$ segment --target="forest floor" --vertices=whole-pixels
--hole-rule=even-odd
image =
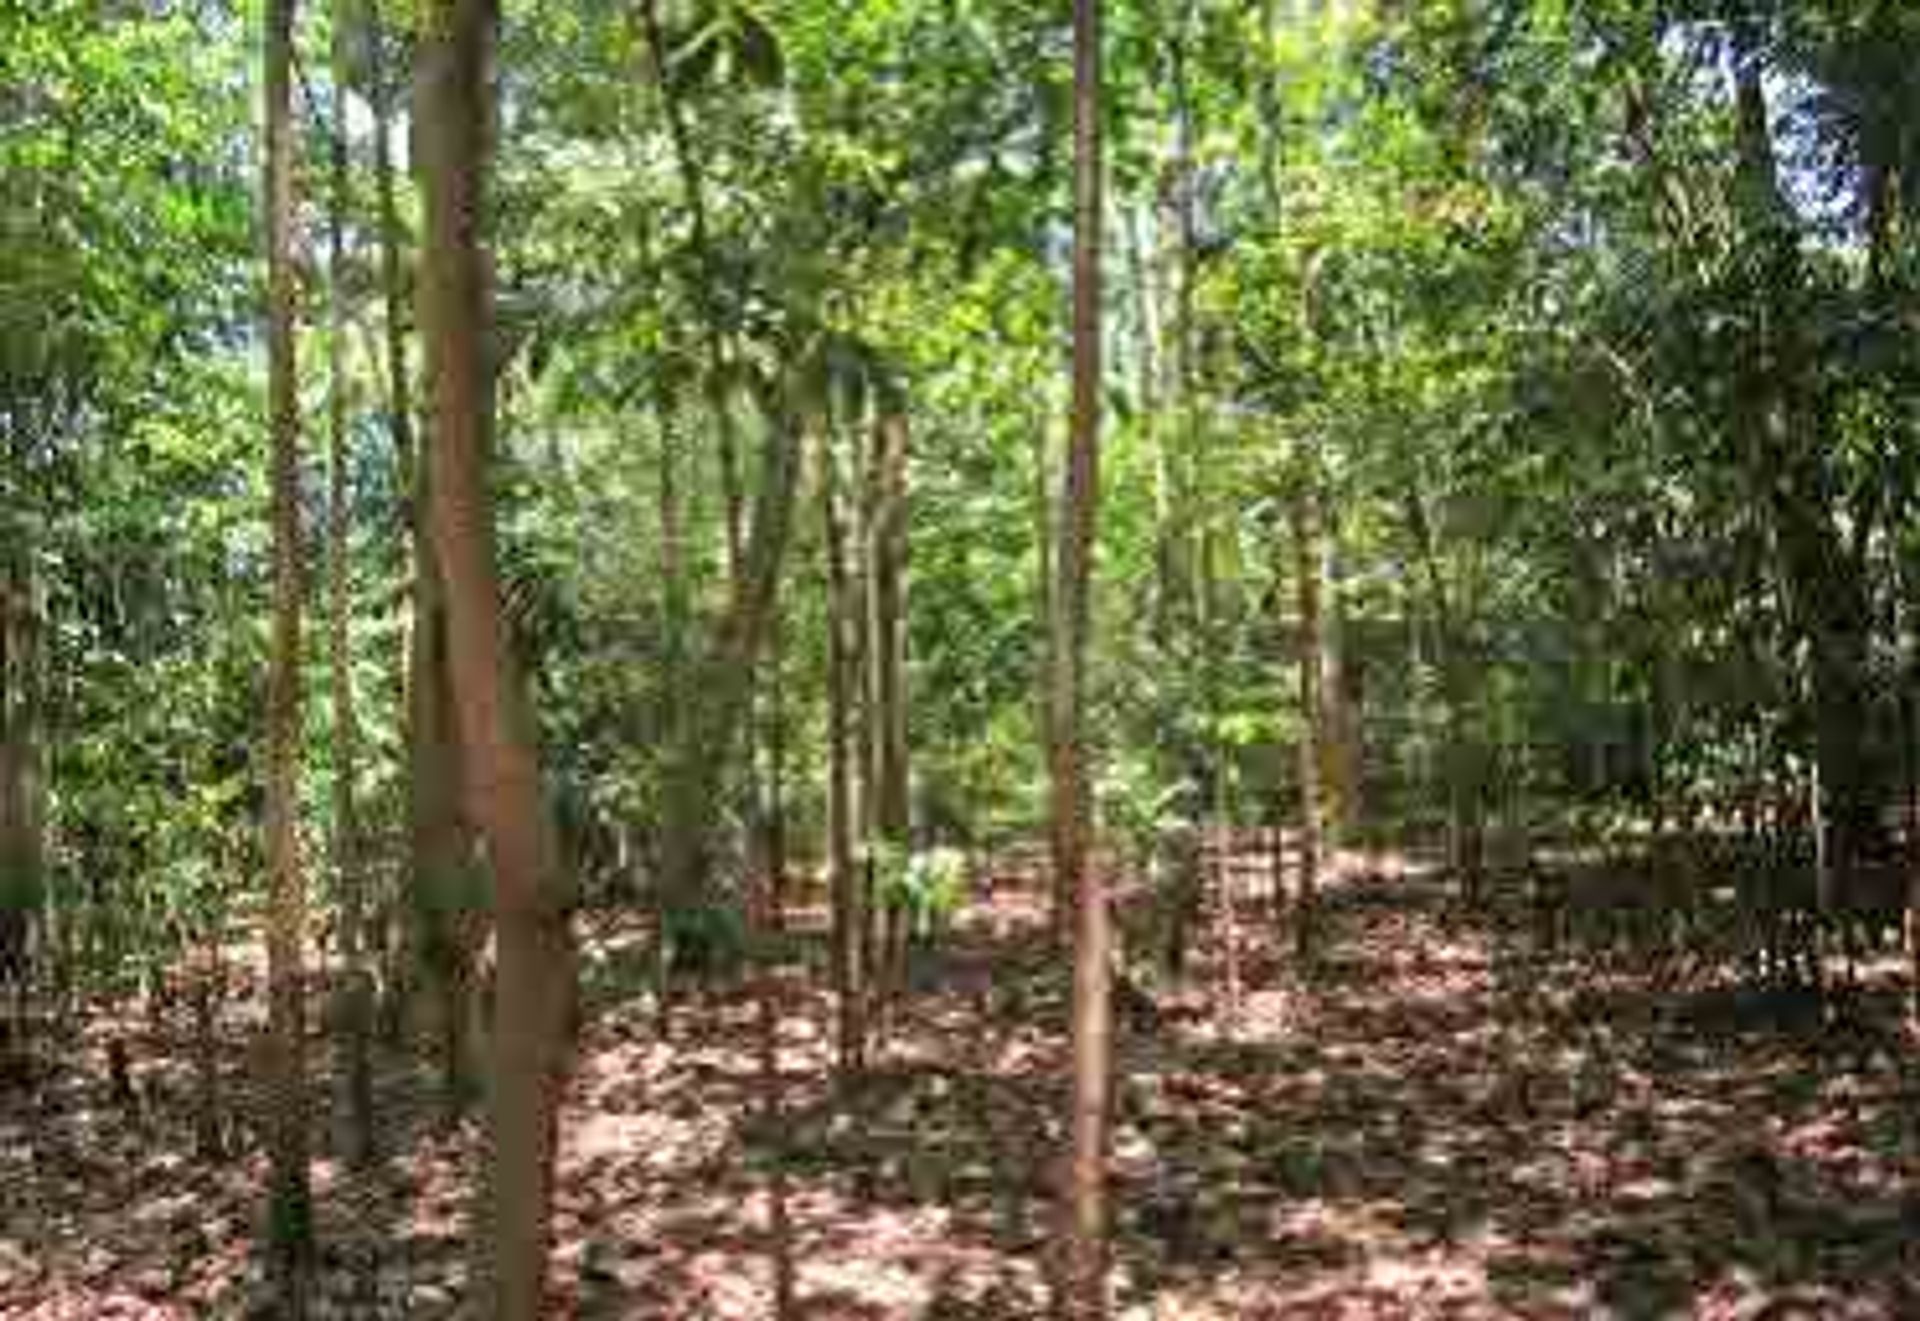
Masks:
[[[1330,889],[1317,972],[1301,977],[1245,904],[1230,959],[1217,921],[1190,988],[1120,1030],[1114,1172],[1118,1314],[1127,1318],[1701,1316],[1920,1317],[1920,1060],[1887,1004],[1816,1013],[1727,984],[1656,987],[1644,973],[1538,960],[1518,938],[1457,917],[1434,881],[1413,874]],[[830,1000],[797,972],[781,981],[779,1113],[769,1111],[760,1002],[751,988],[692,992],[663,1028],[620,973],[634,958],[617,931],[593,932],[585,976],[590,1006],[564,1120],[554,1269],[563,1316],[692,1319],[772,1317],[775,1271],[787,1270],[804,1318],[1018,1318],[1041,1313],[1054,1155],[1062,1146],[1066,976],[1032,891],[1004,886],[972,903],[956,930],[921,960],[861,1086],[832,1085]],[[131,1051],[143,1105],[132,1115],[111,1101],[97,1039],[71,1052],[30,1102],[18,1088],[0,1095],[0,1317],[34,1319],[240,1316],[258,1287],[255,1241],[265,1170],[256,1151],[214,1168],[192,1158],[193,1090],[182,1021],[177,1038],[142,1036]],[[315,1175],[330,1317],[451,1316],[464,1277],[464,1221],[478,1129],[435,1133],[431,1081],[397,1059],[380,1073],[386,1161],[371,1175],[348,1175],[324,1140]]]

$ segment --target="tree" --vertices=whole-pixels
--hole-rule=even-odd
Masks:
[[[495,125],[492,63],[498,17],[491,0],[437,0],[424,9],[417,66],[418,145],[426,221],[421,304],[433,425],[429,515],[434,551],[444,579],[452,693],[460,745],[462,799],[486,846],[496,924],[497,970],[490,1062],[486,1163],[475,1237],[477,1294],[484,1316],[531,1321],[542,1314],[560,1092],[570,1048],[575,981],[568,884],[541,786],[531,713],[503,618],[488,475],[494,438],[491,284],[484,237],[487,167]]]
[[[461,809],[461,765],[451,686],[445,579],[430,527],[433,432],[416,447],[406,339],[406,285],[398,188],[390,144],[394,115],[394,79],[378,54],[385,48],[377,7],[369,4],[367,24],[374,60],[373,78],[374,144],[385,317],[385,355],[389,414],[411,571],[403,664],[408,848],[404,878],[405,941],[387,1015],[397,1024],[407,1010],[415,975],[424,972],[438,1038],[444,1118],[450,1123],[464,1113],[475,1086],[475,964],[488,927],[474,863],[471,822]]]
[[[1323,848],[1324,803],[1323,780],[1325,733],[1322,660],[1326,645],[1323,603],[1321,500],[1317,475],[1310,462],[1291,503],[1291,536],[1299,628],[1297,672],[1301,730],[1299,768],[1301,822],[1297,886],[1290,911],[1296,960],[1304,963],[1313,957],[1318,884]]]
[[[837,491],[838,480],[829,427],[820,426],[816,442],[817,481],[826,595],[826,706],[825,863],[832,911],[833,975],[838,1007],[838,1061],[842,1076],[853,1076],[863,1065],[866,1035],[863,918],[853,850],[853,795],[850,728],[854,690],[849,632],[852,627],[844,528]]]
[[[1107,1156],[1112,1064],[1111,921],[1103,879],[1087,865],[1088,793],[1083,721],[1092,571],[1098,495],[1099,412],[1101,405],[1101,244],[1100,0],[1075,0],[1074,19],[1075,234],[1073,270],[1072,418],[1062,495],[1052,626],[1050,720],[1052,731],[1052,844],[1057,889],[1073,896],[1072,1097],[1070,1158],[1065,1187],[1065,1232],[1057,1308],[1069,1321],[1094,1321],[1107,1315]]]
[[[897,848],[907,847],[909,822],[909,766],[908,695],[906,691],[906,563],[908,548],[907,476],[909,424],[904,401],[888,397],[892,392],[883,387],[868,456],[867,515],[861,520],[866,537],[868,639],[865,647],[869,670],[872,768],[868,778],[874,789],[873,827],[879,836]]]
[[[354,11],[348,0],[335,0],[332,43],[333,117],[330,127],[330,207],[328,236],[329,320],[329,642],[334,746],[333,857],[341,904],[341,947],[346,979],[344,1067],[353,1161],[370,1163],[375,1143],[370,1048],[372,981],[367,964],[366,880],[361,863],[358,793],[359,739],[353,680],[349,452],[350,394],[346,355],[348,319],[346,226],[350,208],[350,159],[347,133],[348,43]]]
[[[295,0],[270,0],[265,11],[265,77],[266,149],[263,201],[267,219],[268,334],[273,585],[273,630],[267,689],[266,841],[269,877],[268,964],[270,1011],[269,1147],[272,1170],[268,1233],[270,1269],[275,1294],[286,1316],[304,1318],[313,1252],[312,1211],[308,1159],[303,961],[305,895],[299,846],[298,787],[302,576],[298,493],[299,417],[296,347],[297,294],[292,249],[294,143],[291,120],[292,52]]]

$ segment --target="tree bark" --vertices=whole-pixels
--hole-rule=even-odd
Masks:
[[[334,89],[330,147],[331,199],[329,231],[329,506],[330,672],[334,742],[333,831],[334,863],[341,906],[341,956],[346,985],[342,1073],[345,1080],[351,1160],[363,1166],[371,1161],[375,1143],[369,1046],[372,988],[365,960],[365,894],[359,855],[360,832],[357,807],[358,732],[354,698],[350,637],[351,583],[348,426],[350,405],[345,348],[348,324],[345,227],[351,203],[345,99],[347,95],[347,44],[352,7],[344,0],[335,0],[331,60]]]
[[[739,469],[739,432],[728,375],[727,337],[719,293],[721,276],[714,258],[703,165],[692,130],[668,72],[670,54],[657,0],[642,0],[637,12],[650,80],[660,105],[691,226],[691,242],[699,278],[691,292],[698,311],[704,361],[703,384],[714,427],[723,512],[728,579],[737,600],[745,596],[755,570],[744,524],[744,501]],[[705,799],[669,789],[665,826],[663,874],[657,895],[662,920],[671,906],[695,901],[706,871],[711,815]],[[754,670],[759,658],[757,645],[741,656],[739,676],[728,675],[722,699],[734,711],[718,713],[712,720],[723,743],[731,745],[734,723],[745,725],[749,749],[754,746],[756,726]],[[718,750],[684,743],[678,747],[684,758],[716,757],[715,775],[692,777],[689,786],[711,796],[721,789]],[[749,802],[754,797],[752,752],[747,758]]]
[[[437,1022],[445,1118],[451,1123],[463,1113],[476,1083],[469,1032],[471,964],[486,921],[483,913],[468,911],[458,923],[464,897],[472,889],[470,836],[459,807],[459,763],[449,685],[443,584],[428,528],[431,477],[414,438],[414,405],[406,344],[409,315],[396,178],[391,149],[395,87],[383,61],[373,72],[374,153],[385,320],[384,349],[390,431],[411,569],[401,668],[407,775],[407,851],[402,929],[387,984],[387,1017],[395,1031],[413,995],[416,974],[426,973]],[[385,35],[375,0],[368,0],[366,22],[377,52],[384,49]]]
[[[776,599],[798,485],[800,427],[780,402],[769,408],[753,517],[746,535],[743,569],[734,586],[733,599],[704,656],[695,659],[693,677],[701,698],[684,715],[680,745],[672,751],[663,807],[660,895],[663,909],[697,901],[709,870],[710,835],[723,768],[745,721],[750,699],[750,672],[761,652]]]
[[[1075,244],[1073,286],[1072,428],[1063,492],[1052,651],[1052,837],[1057,884],[1074,895],[1071,1143],[1066,1191],[1064,1251],[1056,1303],[1058,1314],[1069,1321],[1099,1321],[1108,1313],[1107,1162],[1112,1077],[1111,922],[1103,880],[1087,863],[1089,807],[1087,759],[1083,732],[1086,656],[1090,631],[1092,566],[1097,516],[1101,365],[1101,262],[1102,236],[1100,0],[1076,0],[1074,11]]]
[[[460,758],[452,699],[444,583],[429,525],[432,467],[415,441],[411,384],[406,351],[407,300],[396,178],[390,150],[394,90],[383,68],[374,79],[375,152],[386,319],[385,349],[391,426],[412,568],[403,672],[407,770],[407,852],[404,940],[389,992],[396,1021],[404,1013],[419,973],[426,977],[441,1064],[443,1116],[450,1125],[464,1113],[477,1085],[473,1022],[473,966],[489,920],[475,902],[479,882],[473,871],[471,832],[460,805]],[[369,21],[377,32],[378,16],[370,12]]]
[[[884,394],[867,447],[864,510],[862,521],[866,677],[864,711],[868,834],[883,845],[896,866],[902,865],[910,843],[907,720],[905,697],[904,564],[906,549],[906,466],[909,423],[899,401]],[[871,935],[877,952],[870,960],[874,985],[888,995],[898,990],[905,973],[906,916],[898,905],[868,901],[877,921]]]
[[[1054,570],[1055,554],[1050,486],[1051,458],[1047,423],[1044,416],[1035,418],[1032,447],[1033,479],[1032,501],[1035,544],[1034,587],[1038,641],[1035,669],[1033,715],[1037,741],[1051,760],[1057,739],[1053,706],[1054,598]],[[1054,870],[1050,898],[1050,927],[1058,943],[1065,948],[1070,938],[1071,896],[1066,892],[1064,874]]]
[[[852,682],[848,634],[851,627],[844,524],[838,506],[836,473],[829,428],[822,426],[817,433],[816,449],[826,591],[827,705],[826,862],[832,917],[832,962],[838,1013],[838,1065],[843,1080],[857,1075],[863,1067],[866,1034],[862,959],[864,922],[854,867],[851,738]]]
[[[1160,231],[1162,283],[1170,304],[1166,318],[1160,402],[1173,419],[1172,435],[1159,443],[1157,483],[1164,486],[1164,518],[1156,532],[1156,562],[1163,579],[1168,637],[1183,664],[1195,665],[1204,646],[1203,537],[1195,538],[1196,477],[1203,469],[1194,384],[1196,309],[1195,108],[1192,93],[1192,42],[1194,7],[1192,0],[1180,0],[1173,6],[1176,31],[1165,52],[1174,131],[1173,153],[1160,178],[1155,210]],[[1204,769],[1202,778],[1212,779],[1211,767]]]
[[[1315,477],[1309,474],[1292,504],[1295,585],[1299,628],[1297,671],[1301,727],[1299,761],[1301,823],[1297,883],[1290,914],[1295,958],[1303,964],[1313,957],[1317,897],[1325,812],[1324,777],[1324,705],[1323,682],[1324,627],[1320,501]]]
[[[294,139],[290,114],[295,0],[269,0],[265,10],[265,118],[267,135],[264,186],[267,236],[270,457],[273,604],[266,715],[266,847],[268,867],[268,1143],[271,1172],[268,1236],[269,1281],[280,1316],[306,1317],[313,1250],[304,1046],[305,1018],[303,978],[305,893],[298,839],[297,743],[300,723],[301,561],[298,486],[299,413],[295,334],[297,292],[292,249]]]
[[[874,740],[875,828],[880,837],[897,846],[907,845],[909,828],[909,752],[906,677],[905,577],[908,543],[907,494],[908,418],[902,408],[883,408],[875,429],[870,461],[871,515],[867,525],[870,582],[868,597],[870,629],[868,651],[872,677]]]
[[[1426,575],[1435,659],[1439,673],[1446,726],[1444,772],[1448,804],[1447,852],[1449,869],[1458,880],[1462,903],[1471,908],[1481,905],[1484,876],[1484,758],[1475,717],[1475,689],[1463,620],[1449,593],[1424,496],[1417,487],[1410,487],[1405,496],[1408,524],[1416,555]]]
[[[474,1242],[481,1314],[504,1321],[534,1321],[543,1311],[559,1103],[570,1047],[575,988],[570,891],[543,795],[530,711],[501,608],[488,471],[494,431],[491,274],[483,236],[486,179],[494,124],[493,60],[498,17],[491,0],[432,0],[425,10],[418,54],[419,143],[427,225],[421,303],[433,421],[430,525],[446,588],[447,626],[464,800],[486,847],[496,924],[497,962],[494,1027],[491,1038],[487,1148]]]
[[[1340,848],[1361,815],[1360,788],[1363,769],[1357,711],[1355,707],[1349,621],[1339,521],[1323,487],[1320,498],[1318,571],[1321,579],[1323,599],[1318,642],[1320,679],[1319,690],[1324,801],[1326,805],[1325,832],[1332,847]]]
[[[7,1044],[24,1067],[30,1068],[33,1052],[27,1012],[36,963],[48,963],[46,909],[41,695],[43,631],[33,543],[22,531],[19,542],[0,553],[0,979],[11,984],[11,1003],[0,1010],[6,1014]]]

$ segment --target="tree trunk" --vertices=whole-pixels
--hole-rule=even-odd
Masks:
[[[330,300],[329,347],[329,503],[330,669],[334,743],[333,848],[341,912],[341,956],[346,985],[342,1073],[345,1080],[351,1160],[363,1166],[371,1161],[375,1143],[369,1046],[372,987],[365,960],[365,894],[360,859],[356,789],[358,745],[349,626],[352,613],[348,460],[349,387],[345,354],[347,326],[345,225],[350,206],[349,155],[345,106],[350,5],[336,0],[331,60],[334,91],[331,133],[331,209],[328,239]]]
[[[1032,449],[1034,471],[1032,496],[1035,543],[1035,579],[1036,631],[1039,637],[1034,678],[1034,719],[1036,740],[1051,759],[1057,738],[1053,701],[1054,603],[1054,564],[1053,523],[1049,480],[1051,468],[1046,418],[1035,418]],[[1055,869],[1050,896],[1050,927],[1062,948],[1070,939],[1071,896],[1064,890],[1065,877]]]
[[[1825,821],[1816,827],[1822,859],[1817,901],[1822,910],[1842,902],[1863,848],[1875,831],[1886,761],[1874,722],[1869,660],[1872,613],[1862,554],[1872,520],[1855,518],[1854,538],[1844,537],[1836,525],[1834,484],[1827,466],[1833,422],[1830,405],[1810,381],[1815,366],[1794,298],[1805,277],[1791,206],[1781,191],[1767,106],[1761,34],[1745,23],[1732,28],[1738,202],[1762,271],[1750,374],[1738,394],[1737,419],[1750,439],[1748,472],[1756,484],[1755,492],[1772,517],[1776,553],[1796,629],[1809,648],[1815,729],[1814,751]]]
[[[906,676],[905,576],[908,541],[907,490],[908,418],[900,408],[884,409],[876,427],[870,461],[871,517],[866,529],[869,539],[869,656],[873,681],[875,828],[880,837],[897,846],[906,846],[909,830],[909,751]]]
[[[28,543],[0,551],[0,980],[10,992],[7,1004],[0,1006],[0,1065],[31,1070],[33,1055],[28,1008],[35,963],[42,960],[34,947],[34,927],[44,903],[44,847],[39,788],[39,607],[31,570],[33,551]]]
[[[269,412],[273,587],[273,613],[266,716],[266,848],[268,864],[268,1145],[271,1171],[268,1237],[269,1280],[280,1316],[304,1318],[313,1256],[312,1218],[305,1088],[303,969],[305,894],[298,840],[297,744],[300,720],[301,575],[298,454],[299,410],[295,347],[296,277],[292,262],[293,152],[291,97],[294,0],[270,0],[266,7],[264,96],[267,133],[264,186],[267,223]]]
[[[219,950],[218,932],[190,956],[191,993],[194,1024],[195,1111],[194,1116],[195,1150],[199,1159],[210,1164],[227,1158],[220,1077],[219,1044],[219,1008],[225,994],[224,971]]]
[[[1173,540],[1172,440],[1161,416],[1164,401],[1161,383],[1167,350],[1161,299],[1164,293],[1163,256],[1155,241],[1167,231],[1164,216],[1157,223],[1158,234],[1150,233],[1139,212],[1133,212],[1126,246],[1139,326],[1137,351],[1137,403],[1142,444],[1153,459],[1154,580],[1150,626],[1155,648],[1162,657],[1171,656],[1175,635],[1175,551]],[[1162,751],[1171,765],[1171,747]]]
[[[459,805],[459,765],[449,687],[444,590],[427,520],[431,484],[429,471],[415,443],[413,401],[406,349],[408,307],[395,172],[390,148],[394,91],[389,72],[382,66],[373,74],[375,170],[379,204],[389,420],[412,570],[403,657],[408,841],[402,932],[387,985],[387,1015],[396,1030],[414,994],[415,975],[426,973],[438,1031],[445,1115],[450,1123],[462,1113],[475,1086],[471,1044],[468,1039],[470,968],[485,916],[471,911],[455,921],[475,883],[470,873],[471,847]],[[380,51],[384,37],[376,9],[370,4],[366,21]]]
[[[418,139],[426,223],[421,305],[435,431],[430,455],[432,539],[444,580],[463,798],[486,846],[496,923],[497,967],[489,1084],[488,1143],[473,1242],[480,1314],[504,1321],[534,1321],[543,1311],[559,1103],[570,1047],[575,988],[570,892],[541,788],[532,719],[501,609],[488,472],[494,431],[491,272],[484,244],[485,186],[494,122],[493,58],[498,17],[491,0],[434,0],[424,10],[417,64]]]
[[[1484,874],[1484,759],[1474,716],[1474,682],[1467,652],[1464,625],[1449,593],[1422,491],[1411,487],[1406,494],[1406,513],[1415,551],[1426,575],[1436,665],[1439,671],[1446,728],[1443,772],[1448,802],[1447,852],[1449,869],[1458,881],[1462,903],[1471,908],[1481,905]]]
[[[758,570],[756,548],[748,544],[739,467],[739,434],[728,373],[727,337],[716,292],[722,277],[715,262],[708,218],[704,169],[684,107],[674,88],[658,0],[643,0],[637,12],[650,82],[659,101],[690,222],[692,248],[699,275],[692,292],[698,310],[703,354],[703,383],[714,427],[724,521],[726,567],[737,605],[746,599]],[[737,724],[746,726],[748,748],[754,747],[756,726],[753,672],[758,660],[758,643],[737,657],[738,672],[726,674],[718,701],[728,709],[690,721],[691,737],[675,746],[681,768],[668,792],[663,833],[663,866],[656,897],[662,919],[672,907],[697,901],[707,872],[713,799],[722,787],[720,773]],[[703,766],[700,774],[689,773],[694,764]],[[746,760],[751,781],[753,755]],[[706,741],[717,736],[720,748]]]
[[[1310,475],[1292,503],[1294,563],[1299,631],[1297,667],[1301,727],[1299,761],[1301,823],[1297,883],[1291,914],[1295,958],[1303,964],[1313,957],[1318,879],[1323,845],[1324,797],[1324,729],[1323,658],[1325,650],[1322,583],[1321,510],[1315,478]]]
[[[684,747],[689,659],[688,635],[692,626],[691,592],[687,576],[676,404],[663,381],[655,381],[655,406],[659,435],[657,463],[657,512],[661,581],[660,694],[654,731],[660,745],[671,753]],[[667,895],[657,876],[645,892],[654,925],[654,971],[656,1001],[665,1015],[670,984]],[[662,1017],[662,1030],[671,1031],[671,1017]]]
[[[777,612],[769,627],[767,678],[771,703],[766,718],[767,754],[764,905],[761,920],[763,962],[760,991],[761,1069],[763,1080],[763,1116],[769,1138],[769,1255],[774,1278],[773,1321],[789,1321],[797,1314],[797,1281],[788,1166],[788,1135],[785,1129],[785,1081],[781,1066],[780,1037],[786,997],[783,977],[785,921],[784,897],[787,862],[783,796],[785,772],[781,704],[781,622]]]
[[[832,964],[838,1012],[838,1064],[843,1080],[857,1075],[862,1069],[866,1034],[862,959],[864,922],[854,864],[850,710],[852,703],[850,592],[847,577],[845,529],[838,505],[830,429],[820,427],[816,447],[826,586],[826,690],[827,712],[826,863],[832,915]]]
[[[376,53],[383,50],[387,38],[376,0],[360,0],[366,6],[364,25],[376,57],[370,80],[374,122],[373,135],[382,285],[385,309],[384,345],[390,427],[399,489],[406,502],[407,531],[418,539],[416,460],[412,422],[413,405],[406,350],[407,296],[403,267],[396,173],[390,144],[394,118],[392,74]]]
[[[477,1070],[471,1033],[474,966],[489,925],[467,820],[461,808],[462,758],[452,686],[448,610],[435,548],[423,539],[415,560],[407,692],[409,873],[407,881],[411,953],[407,976],[425,973],[441,1061],[444,1119],[457,1123],[475,1092]],[[433,486],[423,464],[416,494],[423,535]]]
[[[762,832],[762,849],[769,885],[768,903],[776,931],[784,931],[787,902],[787,820],[785,770],[787,755],[787,725],[786,686],[783,675],[785,635],[784,623],[777,608],[769,625],[765,689],[766,705],[763,726],[766,762]]]
[[[1357,715],[1353,697],[1347,603],[1338,519],[1330,509],[1323,490],[1321,500],[1319,571],[1323,597],[1318,644],[1320,723],[1326,832],[1334,848],[1340,847],[1359,818],[1362,767]]]
[[[1052,837],[1057,885],[1074,896],[1071,1148],[1066,1194],[1065,1237],[1056,1310],[1069,1321],[1098,1321],[1108,1314],[1107,1169],[1112,1061],[1111,921],[1103,879],[1088,866],[1089,780],[1083,736],[1085,669],[1091,618],[1091,583],[1097,513],[1101,364],[1101,278],[1100,0],[1076,0],[1074,11],[1075,89],[1075,229],[1073,319],[1072,429],[1063,491],[1052,650]]]
[[[695,660],[692,688],[701,695],[683,714],[679,745],[670,752],[670,772],[663,792],[660,903],[667,909],[699,901],[709,871],[712,828],[724,765],[744,726],[750,700],[750,673],[761,652],[776,599],[798,485],[800,427],[778,406],[768,416],[753,518],[746,535],[743,570],[734,584],[733,598],[704,656]]]
[[[873,427],[867,452],[862,525],[866,679],[864,704],[866,823],[869,839],[883,845],[894,866],[903,866],[909,842],[907,715],[905,700],[904,562],[906,547],[906,470],[908,420],[896,401],[884,400]],[[888,998],[898,991],[905,974],[906,914],[897,903],[870,903],[872,915],[880,920],[872,934],[876,952],[869,961],[875,986]]]
[[[848,580],[851,629],[849,636],[853,702],[851,707],[853,838],[863,869],[870,857],[878,820],[876,690],[872,616],[873,603],[872,538],[870,530],[874,520],[874,489],[869,477],[874,428],[863,428],[857,421],[848,428],[849,497],[844,507],[847,520]],[[872,923],[881,915],[869,904],[866,918]]]
[[[386,129],[377,132],[388,328],[388,356],[396,453],[406,477],[412,571],[405,702],[407,740],[408,848],[405,963],[396,993],[402,1002],[413,998],[409,988],[415,975],[424,973],[441,1064],[443,1119],[450,1125],[459,1121],[477,1089],[479,1068],[471,1032],[474,966],[488,923],[480,902],[480,879],[475,873],[471,828],[460,807],[461,759],[453,700],[445,582],[430,526],[433,434],[418,450],[413,442],[411,402],[404,341],[404,298],[393,170],[386,156]],[[378,115],[383,125],[392,114],[385,88]]]

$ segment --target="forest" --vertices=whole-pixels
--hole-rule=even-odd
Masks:
[[[1919,1317],[1920,1293],[1920,5],[1880,0],[0,0],[0,1318],[562,1318],[1160,1321],[1283,1317]]]

